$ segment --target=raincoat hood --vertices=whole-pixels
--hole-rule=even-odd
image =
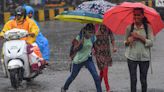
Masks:
[[[26,11],[26,15],[29,15],[27,14],[32,13],[34,16],[34,9],[30,6],[27,5],[25,6],[24,7]]]

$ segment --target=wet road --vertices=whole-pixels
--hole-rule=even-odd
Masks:
[[[76,35],[77,34],[78,34],[80,30],[85,24],[78,23],[64,22],[59,21],[55,22],[53,21],[49,21],[51,22],[41,22],[40,24],[42,28],[42,32],[49,40],[50,45],[51,49],[51,61],[52,63],[67,62],[69,57],[68,57],[70,45],[72,40]],[[123,45],[123,39],[119,39],[124,37],[119,36],[115,37],[117,38],[116,43],[119,48],[119,51],[125,50],[123,49],[121,48],[124,48]],[[119,61],[123,59],[122,57],[123,53],[121,53],[117,54],[118,58],[117,56],[117,61]]]
[[[17,90],[13,90],[11,87],[9,79],[4,78],[3,76],[2,69],[0,69],[0,92],[60,92],[60,89],[63,85],[66,79],[69,75],[70,74],[69,69],[68,63],[70,60],[68,56],[70,47],[71,41],[80,30],[84,24],[76,23],[64,22],[54,21],[51,21],[47,22],[42,22],[40,23],[42,31],[42,32],[48,39],[50,44],[51,52],[51,59],[50,61],[51,65],[47,69],[43,71],[43,74],[39,75],[35,80],[30,83],[23,82],[22,87],[21,87]],[[113,57],[113,66],[109,68],[109,77],[111,89],[114,92],[130,92],[129,89],[129,78],[127,64],[125,61],[124,52],[123,40],[121,36],[117,36],[116,39],[116,44],[118,48],[118,52],[112,55]],[[148,79],[148,85],[149,87],[148,92],[164,92],[164,66],[164,61],[163,63],[164,55],[164,47],[163,49],[164,42],[162,41],[164,38],[164,31],[157,35],[157,36],[155,40],[155,44],[152,50],[152,56],[153,74],[151,74],[149,70]],[[94,82],[91,76],[87,70],[86,68],[83,68],[77,77],[71,85],[69,90],[67,91],[70,92],[96,92]],[[105,92],[105,87],[102,83],[102,87],[104,91]],[[140,89],[140,84],[138,81],[138,89]]]

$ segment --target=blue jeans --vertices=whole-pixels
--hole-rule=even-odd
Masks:
[[[82,63],[78,64],[73,64],[72,69],[71,75],[69,76],[64,86],[64,89],[67,90],[70,84],[71,84],[78,74],[81,68],[85,65],[86,69],[87,67],[92,76],[94,80],[96,86],[97,92],[102,92],[101,84],[100,79],[98,75],[94,64],[92,60],[92,57],[89,57],[88,60]]]

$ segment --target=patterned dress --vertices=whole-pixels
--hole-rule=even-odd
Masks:
[[[99,69],[100,70],[105,69],[103,68],[112,64],[112,61],[110,49],[110,39],[111,41],[114,40],[114,37],[111,31],[109,30],[105,30],[104,32],[98,31],[96,34],[97,39],[94,45],[95,52],[96,62],[97,60],[97,65]]]

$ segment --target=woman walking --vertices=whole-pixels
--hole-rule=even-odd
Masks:
[[[110,49],[110,41],[111,39],[111,43],[113,48],[112,47],[113,52],[116,52],[117,49],[115,47],[115,42],[114,37],[112,33],[105,25],[101,24],[99,27],[99,29],[96,33],[96,37],[97,39],[94,45],[95,55],[97,63],[98,68],[100,71],[100,81],[101,79],[101,82],[104,77],[104,81],[106,88],[106,92],[110,92],[110,87],[108,81],[108,66],[112,66],[112,61]]]
[[[148,22],[147,21],[146,17],[144,15],[144,10],[141,8],[135,8],[133,12],[134,16],[134,22],[133,24],[128,26],[126,31],[125,42],[126,50],[125,55],[127,59],[130,76],[131,86],[131,92],[136,92],[137,78],[137,66],[139,66],[140,72],[140,80],[141,84],[142,92],[147,92],[147,74],[150,62],[150,48],[152,47],[153,43],[153,35],[152,30]]]
[[[93,44],[96,40],[96,37],[93,35],[94,31],[94,25],[92,24],[87,24],[80,34],[76,37],[76,40],[78,44],[77,46],[74,46],[74,50],[78,52],[76,54],[73,58],[72,63],[73,63],[72,66],[71,74],[68,78],[61,90],[61,92],[66,92],[67,89],[68,91],[69,86],[76,77],[78,74],[80,70],[83,66],[87,66],[86,67],[90,72],[94,80],[96,86],[97,92],[102,92],[100,81],[100,79],[98,75],[94,64],[92,58],[91,49],[92,51]]]

